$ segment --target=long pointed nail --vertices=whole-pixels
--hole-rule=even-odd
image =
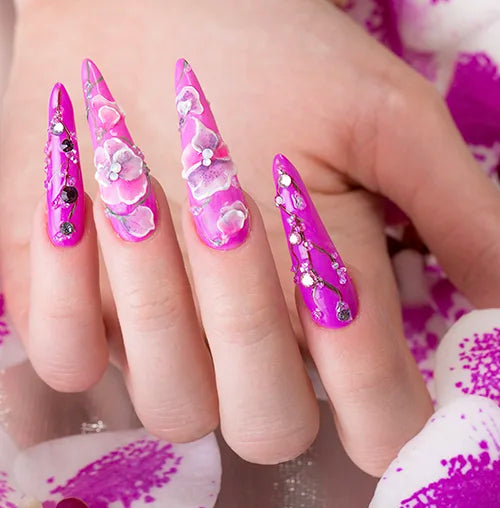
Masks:
[[[249,227],[249,213],[245,203],[245,199],[236,175],[237,171],[219,132],[208,102],[190,65],[181,58],[177,63],[175,73],[176,103],[178,113],[182,150],[183,178],[187,181],[190,209],[200,238],[210,247],[223,250],[233,249],[243,243],[248,235]]]
[[[357,315],[358,307],[358,299],[353,283],[341,258],[330,238],[300,176],[296,169],[284,155],[277,155],[274,160],[273,171],[277,192],[275,202],[280,211],[292,261],[292,270],[295,276],[295,283],[300,286],[301,293],[314,321],[322,326],[330,328],[342,327],[350,324]]]
[[[156,227],[158,210],[149,174],[149,169],[140,150],[134,143],[126,125],[124,112],[115,101],[102,75],[93,62],[87,59],[82,64],[82,81],[87,111],[87,117],[95,153],[94,160],[96,171],[95,177],[99,184],[102,202],[106,205],[106,211],[114,229],[122,239],[134,242],[143,240],[151,235]]]
[[[49,107],[48,141],[46,147],[46,178],[45,183],[47,200],[48,220],[48,234],[53,244],[57,246],[69,247],[78,244],[83,234],[85,219],[85,201],[73,109],[68,93],[62,84],[58,83],[54,87],[50,96]]]

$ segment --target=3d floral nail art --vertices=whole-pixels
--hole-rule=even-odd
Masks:
[[[53,88],[49,103],[49,135],[46,147],[46,175],[45,186],[47,193],[48,227],[49,236],[53,244],[57,246],[69,247],[77,244],[83,235],[85,216],[85,201],[73,110],[72,103],[66,90],[62,84],[58,83]]]
[[[102,201],[106,206],[106,211],[113,227],[120,237],[128,241],[137,242],[150,236],[157,226],[157,206],[149,174],[149,169],[140,150],[133,141],[125,123],[125,116],[121,108],[114,100],[100,72],[92,61],[85,59],[82,70],[82,78],[87,111],[87,117],[95,152],[94,159],[96,170],[95,177],[99,184]]]
[[[126,508],[153,506],[174,508],[211,507],[215,505],[220,487],[221,475],[220,456],[215,436],[211,434],[195,442],[184,444],[173,444],[154,438],[143,429],[101,432],[96,434],[71,436],[41,443],[24,450],[19,450],[9,436],[0,429],[0,508],[30,507],[57,508],[68,508],[86,506],[93,508],[110,508],[117,505]]]
[[[182,148],[182,176],[187,182],[189,194],[190,208],[197,230],[202,240],[211,247],[219,249],[230,249],[238,246],[247,238],[249,227],[249,213],[236,175],[237,170],[221,137],[211,110],[193,70],[185,60],[178,60],[176,68],[176,100]]]
[[[300,287],[303,298],[315,322],[326,327],[340,327],[351,323],[356,316],[358,307],[356,291],[347,271],[324,226],[295,167],[282,155],[277,155],[274,160],[273,171],[277,192],[275,203],[280,210],[292,260],[292,268],[295,282]]]

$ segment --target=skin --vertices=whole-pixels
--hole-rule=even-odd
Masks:
[[[228,317],[222,330],[240,326],[243,318],[230,304],[242,289],[233,280],[257,281],[255,294],[266,295],[265,280],[277,280],[267,246],[269,242],[296,338],[311,352],[330,397],[339,434],[349,455],[362,469],[374,475],[381,474],[403,444],[421,429],[432,409],[425,387],[404,341],[396,285],[386,248],[380,194],[388,196],[412,218],[421,234],[453,280],[478,307],[498,305],[500,243],[496,230],[500,215],[500,199],[488,180],[478,170],[438,95],[423,80],[365,34],[328,1],[277,0],[271,3],[242,0],[236,8],[226,0],[191,6],[188,17],[183,2],[124,2],[120,0],[76,2],[61,12],[57,0],[47,0],[20,11],[14,64],[5,102],[0,150],[1,275],[13,318],[28,346],[34,341],[48,342],[29,331],[30,309],[38,305],[43,274],[38,275],[39,289],[30,289],[29,245],[43,244],[43,207],[34,212],[42,192],[41,149],[45,143],[46,101],[54,81],[64,81],[74,101],[87,193],[96,195],[90,143],[80,100],[79,62],[88,55],[96,60],[127,113],[128,124],[166,194],[183,255],[188,253],[196,294],[214,359],[216,388],[200,335],[195,349],[200,357],[198,375],[208,376],[208,393],[203,394],[197,382],[190,394],[185,375],[177,398],[161,398],[168,381],[141,386],[140,376],[151,368],[151,359],[131,359],[127,328],[148,322],[155,328],[172,310],[172,293],[160,300],[160,313],[156,301],[135,305],[135,322],[121,323],[125,334],[125,353],[106,272],[101,270],[102,314],[112,359],[121,366],[138,412],[149,430],[167,439],[190,440],[214,429],[220,416],[224,436],[236,453],[253,462],[272,463],[291,458],[307,448],[316,435],[318,418],[311,391],[298,365],[297,349],[286,319],[280,324],[281,338],[262,344],[262,328],[249,326],[239,342],[233,345],[207,311],[216,287],[202,267],[221,271],[227,291],[218,299],[215,315]],[[253,200],[254,228],[251,239],[258,247],[223,258],[202,246],[185,211],[185,184],[180,177],[180,155],[172,80],[174,62],[182,55],[195,67],[239,170],[241,185]],[[280,217],[273,204],[272,157],[278,151],[286,154],[299,169],[344,261],[348,264],[360,297],[360,317],[346,329],[330,331],[315,326],[294,293]],[[102,218],[102,204],[94,202],[95,221],[105,260],[120,258],[116,266],[126,268],[131,262]],[[35,366],[46,381],[63,391],[83,389],[94,380],[73,381],[79,376],[61,376],[65,358],[42,371],[50,359],[35,360]],[[109,273],[118,312],[130,303],[131,292],[119,285],[119,273]],[[142,279],[129,282],[146,291],[156,279],[144,269]],[[160,233],[154,237],[166,243],[156,252],[179,257]],[[47,39],[45,28],[56,21],[58,30]],[[277,381],[293,372],[294,387]],[[165,354],[161,336],[151,351]],[[186,432],[171,422],[195,422]],[[272,310],[282,316],[279,293]],[[276,361],[261,363],[270,351],[276,353]],[[180,265],[176,273],[182,287],[186,280]],[[188,402],[198,396],[205,410]],[[183,370],[180,362],[168,371]]]

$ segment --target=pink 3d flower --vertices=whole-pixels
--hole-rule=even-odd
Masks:
[[[217,227],[225,237],[231,237],[242,229],[248,216],[248,211],[243,202],[238,200],[227,206],[222,207],[220,211],[220,216],[217,222]]]
[[[232,178],[237,172],[226,146],[215,132],[207,127],[199,120],[195,118],[196,132],[191,143],[187,145],[183,152],[182,157],[183,170],[182,175],[187,181],[194,199],[201,201],[208,198],[217,192],[229,189],[232,183]]]
[[[137,203],[145,194],[148,186],[148,180],[145,171],[143,159],[139,156],[124,142],[117,138],[110,138],[104,142],[103,146],[96,149],[94,163],[95,161],[96,172],[95,177],[101,187],[101,195],[104,202],[108,205],[115,205],[123,203],[129,205]]]

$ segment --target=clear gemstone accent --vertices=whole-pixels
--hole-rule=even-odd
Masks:
[[[210,159],[214,156],[214,152],[210,149],[208,148],[204,148],[202,152],[202,157],[205,159]]]
[[[55,122],[51,127],[51,133],[57,136],[60,136],[64,131],[64,125],[60,122]]]
[[[207,167],[211,165],[212,164],[212,160],[209,158],[204,158],[202,162],[203,166]]]
[[[281,187],[288,187],[291,185],[292,181],[291,176],[286,173],[281,173],[278,179],[278,182]]]
[[[117,173],[111,172],[109,175],[109,180],[113,181],[113,182],[118,180],[119,179],[119,175]]]
[[[122,169],[122,168],[120,164],[121,163],[115,162],[112,165],[111,163],[110,169],[111,173],[118,174]]]
[[[292,231],[289,236],[289,241],[291,245],[296,245],[300,244],[302,240],[302,236],[299,232],[293,231]]]
[[[295,208],[299,210],[303,210],[306,208],[306,204],[304,199],[302,195],[300,193],[296,192],[292,195],[292,201]]]
[[[275,202],[276,206],[279,206],[284,204],[284,199],[280,196],[279,195],[275,197]]]
[[[315,283],[315,279],[313,275],[309,272],[306,272],[301,275],[300,279],[301,285],[307,288],[313,287]]]
[[[319,308],[315,308],[313,312],[312,313],[314,319],[316,320],[320,320],[323,318],[324,314]]]
[[[340,301],[339,301],[336,306],[336,315],[338,320],[342,322],[346,322],[352,320],[352,316],[351,311],[347,303]]]
[[[339,268],[339,266],[340,266],[338,262],[334,262],[333,264],[332,262],[332,266],[335,270]]]

